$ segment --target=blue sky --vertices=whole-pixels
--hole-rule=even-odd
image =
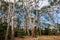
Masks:
[[[59,23],[60,25],[60,13],[56,14],[53,15],[55,23]],[[44,16],[41,16],[41,20],[46,23],[52,24],[50,20],[49,22],[47,19],[46,20]]]
[[[50,5],[48,1],[49,0],[43,0],[45,1],[40,1],[39,5],[39,9],[40,9],[44,6],[46,6]],[[58,22],[60,25],[60,13],[52,15],[54,16],[56,24]],[[50,21],[47,21],[44,17],[43,15],[41,18],[43,21],[44,19],[46,23],[50,23]],[[10,0],[6,0],[4,1],[8,1]],[[60,9],[59,10],[60,12]],[[32,13],[32,15],[33,15],[33,14]]]

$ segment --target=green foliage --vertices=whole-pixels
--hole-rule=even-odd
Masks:
[[[39,27],[35,27],[34,30],[35,35],[40,35],[40,28]]]
[[[47,28],[46,27],[44,31],[45,35],[49,35],[49,29]]]
[[[32,34],[32,33],[30,29],[29,30],[30,37]]]
[[[54,2],[52,2],[49,4],[53,6],[54,4]]]
[[[24,30],[25,29],[21,29],[19,30],[15,30],[15,37],[19,37],[24,38],[22,37],[26,36],[26,34]]]
[[[57,0],[54,0],[54,2],[57,2]]]
[[[12,30],[11,32],[11,27],[10,25],[8,35],[8,39],[11,40],[11,36]]]
[[[15,33],[14,36],[17,37],[18,35],[18,30],[16,28],[14,32]]]
[[[58,28],[59,33],[60,31],[60,24],[57,24]]]
[[[52,33],[53,35],[57,35],[57,30],[56,29],[52,29]]]
[[[6,34],[7,24],[6,22],[2,23],[0,21],[0,40],[4,40]],[[8,39],[10,40],[11,38],[11,29],[9,29]]]
[[[2,1],[2,5],[1,6],[3,10],[3,12],[6,12],[8,9],[9,4],[8,6],[8,4],[10,3]]]
[[[57,35],[57,30],[55,29],[44,28],[46,29],[43,31],[43,35]]]
[[[36,10],[33,11],[34,15],[36,15]]]
[[[46,12],[47,8],[50,8],[50,6],[46,6],[42,8],[41,11]]]
[[[52,2],[52,0],[48,0],[48,2]]]
[[[0,40],[4,40],[5,35],[6,31],[7,23],[0,23]]]
[[[19,0],[19,2],[23,2],[23,0]]]
[[[56,1],[57,3],[57,0],[53,0],[52,2],[52,0],[48,0],[48,2],[50,2],[52,6],[53,6]]]

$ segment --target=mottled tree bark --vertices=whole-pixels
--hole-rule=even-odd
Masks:
[[[26,16],[26,31],[29,36],[29,28],[28,30],[29,26],[28,27],[29,23],[28,25],[29,22],[29,14],[30,16],[29,12],[29,8],[25,7],[27,11]]]
[[[31,31],[32,33],[32,37],[35,37],[34,28],[33,26]]]
[[[4,23],[4,15],[2,18],[2,23]]]
[[[15,8],[15,4],[16,0],[14,0],[13,6],[12,15],[12,19],[11,17],[12,24],[11,28],[12,32],[11,40],[14,40],[14,18]]]
[[[11,40],[14,40],[14,18],[12,16],[12,27],[11,25],[12,35]]]
[[[8,35],[10,23],[10,5],[9,3],[9,8],[8,12],[7,23],[8,23],[6,32],[5,39],[6,40],[8,40]]]
[[[9,22],[8,24],[6,32],[5,39],[6,40],[8,40],[8,36],[9,28]]]

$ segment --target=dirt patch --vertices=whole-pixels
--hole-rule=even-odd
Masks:
[[[25,38],[18,38],[18,37],[14,39],[17,40],[60,40],[60,36],[39,36],[35,38],[35,37],[26,36]]]

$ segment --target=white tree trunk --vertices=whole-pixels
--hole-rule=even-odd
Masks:
[[[12,35],[11,40],[14,40],[14,18],[12,17],[11,21],[12,19],[12,27],[11,25]]]
[[[6,40],[8,40],[8,35],[10,23],[10,5],[9,3],[9,8],[8,12],[7,23],[8,23],[6,32],[5,39]]]

